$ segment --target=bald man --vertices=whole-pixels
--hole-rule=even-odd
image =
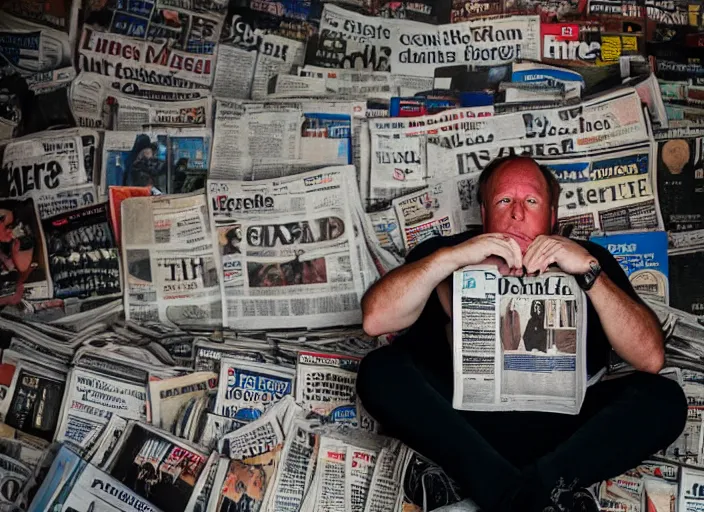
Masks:
[[[408,254],[405,264],[387,274],[368,290],[362,300],[364,330],[372,336],[406,330],[391,345],[371,352],[362,362],[357,379],[357,391],[367,411],[378,420],[387,434],[393,435],[441,466],[483,511],[524,512],[599,511],[594,499],[586,487],[637,466],[643,459],[672,443],[684,429],[687,412],[686,397],[677,383],[658,375],[664,363],[663,335],[656,316],[635,293],[622,269],[608,251],[595,244],[554,235],[560,187],[552,173],[528,157],[512,157],[492,162],[480,175],[479,186],[483,230],[446,237],[437,237],[421,243]],[[574,276],[588,297],[587,372],[593,376],[606,366],[611,349],[636,369],[636,373],[590,386],[578,416],[536,412],[488,412],[460,411],[452,408],[452,359],[446,329],[452,317],[451,273],[469,264],[496,263],[503,275],[521,276],[545,271],[550,265]]]

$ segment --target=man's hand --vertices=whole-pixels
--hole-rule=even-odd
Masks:
[[[498,233],[487,233],[472,238],[452,248],[452,255],[458,269],[468,265],[472,265],[484,263],[489,257],[497,257],[502,259],[508,268],[508,273],[522,271],[522,258],[520,246],[511,236]]]
[[[590,262],[596,260],[587,250],[577,243],[565,237],[554,235],[538,235],[528,248],[523,258],[523,263],[529,275],[538,272],[545,272],[551,264],[555,264],[565,273],[576,275],[585,273],[590,270]]]

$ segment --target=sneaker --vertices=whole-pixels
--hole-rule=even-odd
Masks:
[[[552,492],[551,495],[552,504],[544,508],[542,512],[600,512],[600,508],[597,500],[590,490],[586,488],[575,487],[576,481],[571,485],[564,485],[562,479]]]

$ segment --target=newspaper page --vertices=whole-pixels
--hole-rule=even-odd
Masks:
[[[44,299],[53,297],[53,290],[45,240],[35,201],[30,198],[22,200],[14,199],[0,199],[0,229],[3,233],[3,239],[8,241],[0,244],[0,302],[8,303],[18,303],[22,298],[33,299]]]
[[[163,94],[157,94],[158,88],[150,86],[149,96],[163,96],[172,100],[144,98],[132,93],[131,89],[119,83],[126,82],[93,73],[82,72],[76,80],[71,84],[70,95],[71,108],[78,125],[99,128],[127,131],[141,130],[151,126],[196,127],[212,127],[212,98],[197,90],[193,93],[185,92],[171,92],[167,89]],[[124,88],[128,89],[128,94],[120,91]]]
[[[400,441],[394,441],[395,444],[390,447],[381,449],[377,457],[376,463],[373,470],[372,478],[365,505],[364,512],[385,512],[394,509],[399,491],[400,479],[396,474],[396,469],[398,465],[399,451],[401,445]]]
[[[41,512],[49,510],[69,510],[77,512],[161,512],[147,500],[142,498],[126,485],[84,461],[67,447],[62,446],[51,466],[45,479],[29,509],[33,512]]]
[[[398,218],[393,207],[376,210],[365,214],[372,225],[375,234],[382,248],[393,254],[402,254],[405,250],[405,246],[403,240]]]
[[[221,365],[218,390],[213,411],[220,415],[242,421],[250,422],[259,418],[270,408],[284,397],[293,393],[294,389],[295,371],[276,365],[262,363],[242,362],[235,359],[223,358]]]
[[[210,372],[196,372],[184,376],[149,382],[149,398],[151,418],[151,423],[160,428],[173,433],[176,421],[183,410],[195,399],[215,392],[217,388],[217,374]]]
[[[152,42],[135,39],[96,30],[85,25],[77,50],[79,70],[100,74],[120,79],[133,80],[149,84],[183,89],[206,88],[211,87],[214,71],[215,55],[190,53],[170,48],[168,43]]]
[[[399,189],[424,186],[433,181],[444,181],[454,176],[479,172],[495,159],[515,154],[525,154],[537,158],[591,151],[647,141],[650,136],[638,93],[633,88],[623,88],[594,98],[575,106],[524,111],[459,122],[452,117],[454,111],[444,113],[446,120],[438,122],[428,116],[420,119],[420,123],[414,118],[375,121],[370,124],[371,147],[373,155],[370,170],[368,198],[373,201],[392,199]]]
[[[147,403],[146,377],[145,372],[130,369],[125,365],[117,365],[113,364],[116,370],[124,375],[120,377],[75,367],[70,371],[67,381],[61,420],[56,432],[55,441],[69,444],[79,453],[89,450],[99,439],[104,427],[115,413],[126,419],[146,421]]]
[[[592,232],[635,231],[662,229],[663,226],[654,185],[655,163],[651,144],[647,142],[637,145],[553,158],[537,158],[538,163],[545,165],[554,173],[561,186],[558,213],[559,226],[573,225],[572,236],[587,239]]]
[[[493,266],[471,266],[453,274],[453,352],[455,380],[453,406],[458,409],[491,411],[510,410],[530,410],[570,414],[579,413],[586,390],[586,298],[572,277],[559,272],[549,272],[537,277],[514,278],[501,276]]]
[[[184,511],[194,491],[198,479],[205,468],[208,456],[198,448],[148,424],[134,422],[121,438],[107,465],[106,473],[115,479],[128,485],[136,495],[148,500],[161,510],[168,511]]]
[[[232,459],[242,460],[264,454],[273,450],[284,442],[284,435],[279,424],[274,406],[259,418],[245,426],[223,436],[218,442],[218,451]]]
[[[215,13],[201,10],[197,12],[186,4],[180,9],[179,2],[159,1],[148,4],[139,4],[125,3],[118,0],[113,0],[100,4],[89,5],[86,22],[106,32],[151,41],[171,41],[172,48],[196,54],[215,55],[225,13]]]
[[[107,463],[118,443],[121,437],[127,429],[128,421],[114,413],[103,429],[100,435],[100,439],[85,453],[84,458],[99,469],[103,470],[107,468]]]
[[[96,204],[98,196],[95,185],[91,183],[62,189],[56,191],[42,192],[31,192],[30,195],[35,201],[41,219],[45,219],[77,209]]]
[[[609,233],[603,236],[591,237],[590,240],[606,248],[615,258],[628,277],[635,291],[641,296],[665,304],[669,304],[668,241],[667,233],[663,231],[650,231],[639,233]]]
[[[55,298],[64,299],[74,297],[85,299],[90,297],[121,294],[120,258],[118,249],[110,227],[110,219],[107,202],[48,217],[42,221],[47,248]]]
[[[702,493],[704,490],[704,471],[683,466],[681,469],[679,486],[680,488],[677,510],[684,512],[701,512],[704,508],[704,503],[702,499]]]
[[[220,325],[223,320],[218,269],[218,255],[215,253],[204,195],[200,194],[140,197],[127,199],[122,204],[122,248],[123,267],[126,271],[124,297],[126,319],[140,321],[160,321],[170,325],[207,326]]]
[[[286,433],[286,439],[283,450],[280,464],[273,487],[272,509],[278,512],[298,512],[311,483],[315,469],[319,440],[318,436],[309,422],[300,420],[294,420],[290,428]]]
[[[481,224],[480,210],[476,197],[478,174],[465,175],[443,182],[432,185],[417,192],[408,194],[394,199],[392,203],[396,213],[403,239],[405,254],[424,240],[437,236],[449,236],[463,231],[472,225]]]
[[[356,376],[361,358],[339,354],[316,352],[299,352],[296,367],[296,385],[295,394],[296,402],[308,409],[320,415],[328,417],[332,422],[352,423],[357,420],[356,401]]]
[[[109,186],[151,186],[161,193],[175,194],[193,192],[203,189],[210,165],[211,131],[203,128],[162,128],[145,131],[123,132],[106,131],[103,142],[101,188],[105,195]]]
[[[358,324],[361,318],[359,302],[362,291],[362,285],[348,189],[354,186],[353,166],[331,167],[279,179],[244,182],[210,180],[208,184],[208,198],[213,226],[212,231],[217,234],[222,264],[223,307],[227,324],[238,329],[312,327]]]
[[[347,445],[343,441],[325,436],[321,436],[316,467],[316,473],[315,477],[318,481],[315,503],[317,508],[331,512],[347,512],[346,495],[345,490],[349,485],[346,479],[345,468],[345,463],[347,451]]]
[[[49,71],[70,66],[72,62],[72,46],[68,33],[16,17],[6,12],[2,12],[0,19],[0,54],[10,69],[23,76],[32,75],[38,72]]]
[[[230,418],[207,412],[205,416],[205,422],[198,438],[198,444],[203,447],[209,450],[217,450],[217,446],[218,440],[228,433],[232,432],[246,425],[246,422]]]
[[[378,71],[391,71],[395,74],[428,77],[433,77],[436,68],[454,65],[495,66],[523,59],[540,60],[540,21],[538,16],[510,16],[502,18],[480,19],[445,25],[433,25],[405,20],[389,19],[361,15],[330,4],[325,4],[321,18],[319,35],[312,63],[320,66],[336,68],[367,69]]]
[[[348,512],[364,512],[364,510],[372,479],[377,457],[377,453],[371,450],[360,448],[353,446],[347,446],[345,457],[345,492],[346,496],[345,501],[348,505]]]
[[[0,197],[19,197],[31,192],[49,192],[87,183],[89,180],[84,158],[83,139],[75,132],[71,131],[65,136],[57,135],[52,137],[42,136],[9,143],[5,148],[2,160],[2,177],[0,183]]]
[[[357,118],[363,108],[363,102],[310,100],[291,102],[245,103],[218,101],[217,106],[213,144],[212,167],[209,178],[246,180],[271,178],[326,165],[346,165],[353,162],[353,132]]]

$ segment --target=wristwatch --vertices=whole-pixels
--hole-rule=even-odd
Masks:
[[[586,291],[590,290],[596,281],[598,277],[602,272],[602,268],[597,260],[592,260],[590,263],[590,270],[583,274],[579,275],[575,275],[575,280],[582,290]]]

